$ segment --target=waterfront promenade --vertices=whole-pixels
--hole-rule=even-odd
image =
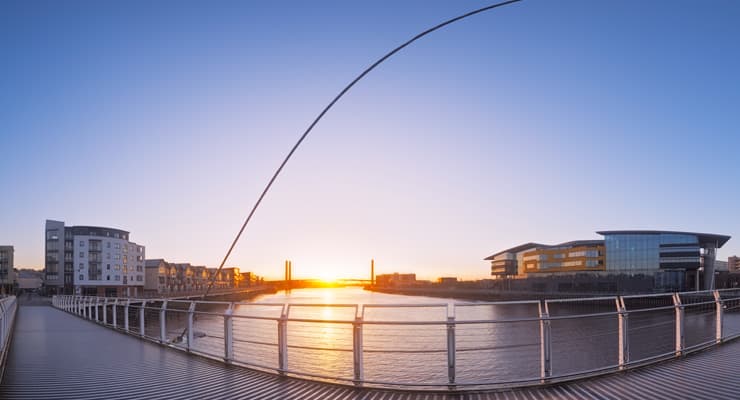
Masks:
[[[198,399],[490,399],[670,399],[685,398],[700,399],[737,398],[740,386],[736,371],[740,370],[740,342],[734,341],[682,358],[627,372],[551,386],[494,392],[464,393],[450,393],[412,392],[354,388],[288,378],[229,365],[178,351],[111,330],[47,306],[22,306],[17,317],[15,332],[4,378],[0,390],[0,399]]]

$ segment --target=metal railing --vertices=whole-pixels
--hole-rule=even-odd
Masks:
[[[14,296],[10,296],[0,299],[0,382],[4,374],[7,356],[9,349],[10,339],[12,335],[17,309],[17,298]]]
[[[178,349],[235,364],[289,375],[363,386],[458,390],[532,385],[556,382],[622,370],[684,355],[740,336],[740,288],[712,291],[535,301],[416,304],[291,304],[58,296],[52,298],[55,307],[118,330]],[[589,352],[598,352],[597,356],[589,358]]]

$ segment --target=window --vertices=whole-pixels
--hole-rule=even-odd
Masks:
[[[106,242],[107,246],[107,248],[110,248],[110,242]]]
[[[119,260],[120,258],[120,254],[116,254],[115,257],[116,260]]]
[[[116,249],[120,249],[120,243],[115,243],[114,248]]]
[[[79,263],[79,270],[82,270],[84,268],[84,264],[83,263]]]
[[[107,270],[110,270],[110,264],[107,264]]]
[[[108,275],[106,275],[106,280],[110,280],[110,276]]]
[[[115,265],[114,269],[117,271],[120,270],[120,265]]]
[[[143,279],[144,278],[140,275],[138,275],[137,277],[136,275],[136,280],[138,281],[142,281]]]
[[[84,275],[82,274],[79,275],[79,280],[84,280]]]
[[[117,281],[121,280],[120,279],[120,275],[115,275],[115,278],[113,278]]]
[[[111,257],[110,253],[107,253],[107,259],[111,259]]]
[[[84,241],[80,241],[79,243],[79,247],[83,247],[85,246],[85,242]]]

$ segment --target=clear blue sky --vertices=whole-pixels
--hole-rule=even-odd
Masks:
[[[740,2],[734,1],[525,1],[474,17],[424,38],[377,69],[325,117],[285,169],[228,263],[271,277],[281,276],[283,259],[293,259],[295,277],[366,274],[370,258],[376,258],[378,272],[413,271],[426,278],[448,275],[485,278],[490,266],[481,259],[498,250],[529,241],[550,242],[594,238],[600,229],[666,229],[720,233],[735,236],[720,252],[722,258],[740,252]],[[147,246],[147,257],[217,266],[246,214],[276,166],[315,115],[351,79],[379,56],[422,30],[452,16],[486,5],[487,1],[254,1],[226,2],[0,1],[0,144],[0,244],[15,245],[16,267],[43,267],[43,222],[48,218],[78,225],[103,225],[129,230],[133,240]]]

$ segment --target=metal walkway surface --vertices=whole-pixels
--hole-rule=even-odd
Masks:
[[[19,312],[5,376],[0,387],[0,399],[251,399],[365,399],[369,400],[522,399],[740,399],[740,340],[679,359],[628,372],[553,386],[497,392],[471,393],[436,393],[402,392],[354,388],[288,378],[228,365],[171,349],[108,329],[47,306],[22,306]]]

